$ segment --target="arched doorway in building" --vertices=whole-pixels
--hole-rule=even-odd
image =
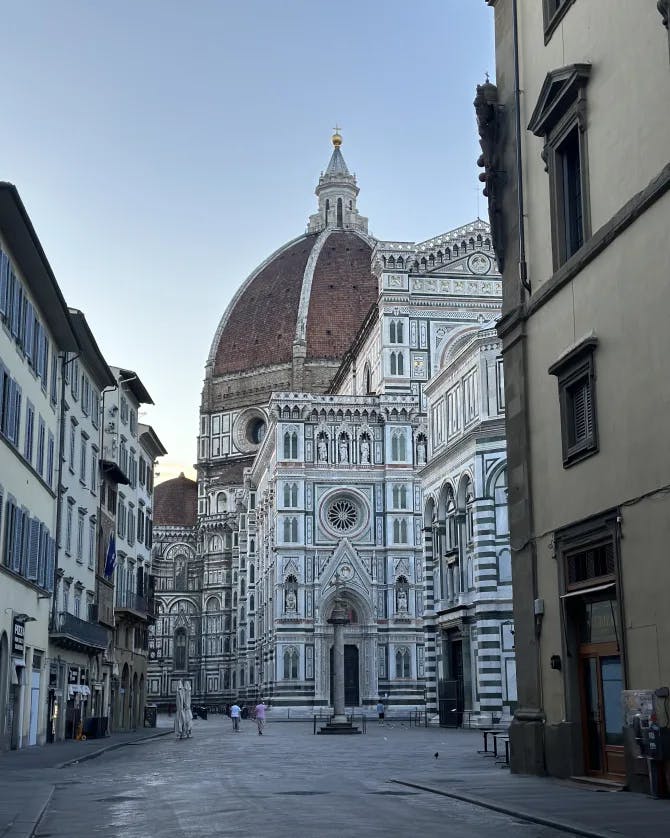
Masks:
[[[376,657],[376,639],[377,629],[370,606],[363,594],[351,587],[343,590],[341,595],[350,621],[344,628],[344,654],[345,705],[349,708],[376,702],[378,695],[378,687]],[[328,621],[335,605],[334,591],[330,591],[328,596],[322,601],[319,611],[320,616],[315,653],[315,698],[333,704],[332,653],[334,631]]]
[[[142,727],[144,721],[143,710],[145,702],[145,681],[144,674],[142,674],[139,680],[139,687],[137,693],[137,703],[136,726]]]
[[[120,690],[120,703],[121,707],[120,718],[120,725],[123,730],[127,729],[129,725],[129,714],[130,684],[130,672],[128,664],[124,664],[122,672]]]
[[[132,684],[132,690],[130,704],[130,711],[131,715],[130,724],[130,728],[136,728],[138,723],[138,676],[136,671],[133,675]]]

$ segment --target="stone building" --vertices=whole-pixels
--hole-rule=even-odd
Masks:
[[[503,316],[498,329],[503,342],[507,412],[509,494],[519,701],[511,729],[512,765],[518,771],[615,779],[640,789],[647,785],[647,769],[622,706],[623,690],[654,690],[670,683],[670,622],[664,594],[670,586],[670,571],[666,556],[670,527],[670,452],[664,442],[667,426],[670,287],[668,228],[670,213],[670,72],[667,1],[631,3],[513,0],[488,0],[495,13],[497,85],[481,85],[476,100],[495,249],[503,272]]]
[[[434,610],[425,620],[435,630],[440,724],[451,725],[508,716],[517,702],[512,611],[511,560],[507,514],[507,481],[504,418],[504,387],[501,348],[493,322],[455,328],[441,349],[438,369],[426,385],[429,459],[419,473],[423,491],[426,564],[433,567]]]
[[[216,331],[205,371],[198,440],[197,527],[189,532],[193,562],[201,561],[200,614],[194,609],[192,625],[202,622],[189,647],[197,657],[180,670],[194,678],[194,696],[210,704],[265,695],[278,704],[307,712],[330,703],[330,615],[334,574],[343,580],[352,623],[347,629],[347,702],[350,707],[374,704],[381,694],[394,704],[436,703],[434,624],[424,619],[433,613],[433,567],[425,564],[421,486],[416,470],[426,463],[428,429],[424,388],[453,329],[490,321],[500,310],[500,279],[495,269],[488,225],[479,220],[425,242],[383,242],[373,238],[357,208],[358,187],[342,156],[340,135],[334,135],[332,156],[317,185],[318,211],[310,217],[307,232],[277,250],[252,273],[233,298]],[[167,689],[176,654],[170,663],[152,666],[153,684]],[[175,641],[173,623],[165,622],[160,647],[165,650]],[[162,609],[172,608],[177,597],[160,593]],[[167,536],[174,522],[159,509]],[[163,576],[175,579],[169,558]],[[185,554],[171,543],[172,556]]]

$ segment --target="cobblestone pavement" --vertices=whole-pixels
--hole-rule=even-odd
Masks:
[[[242,722],[241,733],[234,734],[229,719],[213,716],[207,721],[195,721],[193,739],[178,742],[173,734],[108,751],[89,761],[73,763],[67,767],[20,770],[21,757],[5,761],[16,770],[0,773],[0,806],[6,799],[23,813],[4,831],[0,823],[0,838],[99,838],[205,838],[211,836],[294,838],[400,837],[430,830],[443,837],[552,838],[574,835],[613,838],[637,838],[645,834],[667,835],[670,818],[670,801],[653,801],[642,795],[593,791],[570,783],[513,775],[477,753],[482,734],[472,731],[412,728],[396,723],[382,727],[370,724],[367,735],[348,737],[313,737],[311,723],[269,721],[264,737],[258,737],[253,721]],[[37,765],[37,752],[31,758]]]

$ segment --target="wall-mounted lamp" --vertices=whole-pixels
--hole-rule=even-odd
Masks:
[[[560,655],[552,655],[550,659],[550,667],[554,670],[561,671],[562,667],[562,663]]]

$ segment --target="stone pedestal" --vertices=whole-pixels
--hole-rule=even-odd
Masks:
[[[338,735],[357,734],[361,732],[357,727],[347,720],[345,708],[344,673],[344,626],[350,622],[342,602],[338,597],[328,623],[334,626],[333,659],[333,670],[334,714],[330,722],[321,728],[318,734],[329,735]]]

